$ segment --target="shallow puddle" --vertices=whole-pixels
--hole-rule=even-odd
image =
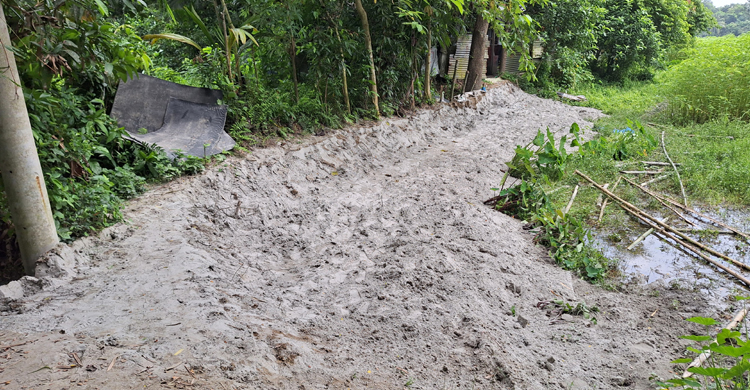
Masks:
[[[619,259],[619,266],[622,273],[624,282],[645,284],[660,283],[677,287],[699,290],[711,300],[720,305],[726,304],[729,296],[739,295],[750,296],[750,290],[732,276],[685,250],[676,248],[670,241],[665,241],[653,233],[630,250],[626,249],[649,227],[633,222],[619,230],[594,231],[595,240],[606,257]],[[684,233],[698,242],[745,264],[750,264],[750,245],[736,235]],[[750,232],[750,213],[725,210],[719,215],[711,213],[712,217],[744,232]],[[725,230],[701,221],[692,220],[697,223],[695,229]],[[739,273],[750,278],[750,272]],[[729,266],[733,269],[738,270],[736,266]]]

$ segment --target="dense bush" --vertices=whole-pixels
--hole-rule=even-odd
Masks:
[[[700,39],[696,47],[685,50],[687,59],[673,66],[666,72],[660,75],[660,80],[665,86],[664,95],[669,97],[669,113],[673,122],[680,123],[694,122],[701,123],[722,117],[745,120],[750,120],[750,90],[742,86],[750,85],[750,33],[737,37],[732,36]]]

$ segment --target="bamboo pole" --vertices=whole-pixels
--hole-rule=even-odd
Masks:
[[[708,229],[676,229],[679,231],[684,233],[703,234],[710,234],[731,235],[736,235],[736,233],[735,232],[727,231],[720,231]]]
[[[672,207],[670,206],[664,201],[654,193],[650,191],[644,187],[626,178],[625,179],[628,183],[636,187],[645,193],[651,196],[658,201],[665,207],[672,211],[676,215],[689,224],[695,227],[695,224],[689,220],[684,216],[678,212]]]
[[[619,173],[626,174],[643,174],[654,175],[659,174],[664,172],[664,169],[660,169],[662,170],[654,171],[619,171]]]
[[[722,227],[735,233],[747,239],[750,239],[750,235],[744,233],[707,215],[701,213],[691,208],[681,204],[667,197],[661,196],[649,191],[645,188],[639,187],[641,190],[645,191],[656,198],[662,200],[693,214],[697,216],[705,219],[710,221],[716,225]]]
[[[605,198],[603,201],[597,223],[600,223],[603,217],[604,212],[607,205],[608,201],[609,198]],[[614,191],[619,184],[622,178],[622,176],[620,176],[612,187],[611,191]]]
[[[661,176],[658,177],[640,184],[643,186],[646,186],[665,179],[669,177],[670,174],[668,172],[668,174]]]
[[[654,232],[654,228],[650,228],[644,233],[640,236],[629,246],[627,248],[628,251],[631,251],[635,246],[646,238]]]
[[[644,240],[650,235],[654,232],[654,228],[650,228],[644,233],[640,236],[629,246],[626,249],[630,251],[639,243]],[[661,220],[665,223],[668,219],[668,217]]]
[[[654,223],[648,223],[653,226],[655,224],[661,227],[656,230],[667,230],[674,233],[685,241],[715,256],[719,257],[732,263],[739,267],[750,270],[750,266],[733,259],[723,254],[705,246],[697,242],[688,236],[671,226],[664,223],[614,194],[600,185],[578,170],[576,170],[575,173],[587,180],[598,189],[603,192],[622,205],[628,207],[624,207],[627,211],[643,220],[649,220]],[[750,280],[747,285],[750,286]]]
[[[683,198],[684,203],[686,207],[689,206],[688,203],[684,187],[678,170],[675,164],[672,160],[668,154],[666,147],[665,140],[665,133],[663,130],[661,136],[663,150],[668,160],[672,166],[677,176]]]
[[[658,166],[670,166],[670,164],[669,163],[661,162],[643,161],[640,162],[645,165]],[[683,164],[676,163],[673,165],[677,166],[681,166]]]
[[[456,59],[454,65],[454,70],[451,85],[451,91],[449,101],[453,102],[454,96],[457,70],[458,66],[458,59]]]
[[[687,366],[685,371],[682,376],[684,378],[682,379],[691,377],[694,373],[687,371],[689,368],[701,366],[711,355],[711,351],[705,351],[699,355],[696,359]],[[735,328],[747,315],[750,309],[746,307],[738,312],[732,321],[724,327],[724,329],[731,330]],[[714,338],[713,342],[716,342],[718,339]]]
[[[717,261],[705,255],[697,248],[679,239],[662,228],[658,226],[644,217],[638,216],[643,222],[650,226],[660,234],[674,241],[675,243],[683,246],[708,262],[730,274],[742,282],[747,286],[750,287],[750,280],[744,277],[737,272],[731,269]],[[631,209],[623,205],[623,208],[635,215],[636,211]]]
[[[563,212],[563,214],[567,214],[572,206],[573,203],[577,195],[579,188],[579,187],[580,186],[576,185],[573,192],[569,202],[565,208]]]

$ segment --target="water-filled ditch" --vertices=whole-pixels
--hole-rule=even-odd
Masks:
[[[748,288],[732,276],[703,260],[698,258],[691,252],[662,239],[658,234],[652,234],[629,250],[627,248],[649,228],[631,219],[618,228],[594,231],[595,240],[605,256],[619,260],[618,265],[624,282],[645,284],[658,283],[675,287],[699,290],[717,305],[724,306],[727,302],[727,298],[736,295],[750,295]],[[750,264],[750,245],[740,237],[732,234],[720,234],[705,232],[686,232],[687,235],[704,245],[746,264]],[[708,214],[712,217],[744,232],[750,231],[750,213],[745,210],[734,210],[724,209]],[[692,219],[697,225],[691,229],[702,230],[726,231],[726,230],[701,220]],[[739,271],[735,266],[729,266],[748,277],[748,273]],[[678,226],[689,228],[684,222]]]

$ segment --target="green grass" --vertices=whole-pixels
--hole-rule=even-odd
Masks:
[[[666,71],[661,73],[657,78],[665,93],[670,97],[669,120],[679,124],[694,123],[703,123],[721,118],[750,120],[750,46],[750,33],[738,37],[730,36],[718,38],[709,38],[699,39],[695,47],[685,51],[686,59],[672,66]]]
[[[597,108],[610,115],[597,121],[596,128],[600,136],[609,136],[613,130],[625,128],[627,119],[640,121],[655,138],[660,139],[663,131],[668,152],[673,161],[681,164],[680,173],[690,202],[711,204],[750,205],[750,123],[737,119],[729,119],[727,115],[702,123],[676,123],[667,107],[667,93],[672,87],[664,84],[665,77],[671,71],[667,71],[656,78],[662,82],[635,82],[622,85],[584,85],[571,93],[584,95],[590,100],[583,105]],[[628,161],[619,162],[620,167],[615,166],[615,161],[608,159],[588,158],[577,162],[576,168],[589,173],[597,180],[611,183]],[[630,159],[626,169],[641,170],[645,168],[637,162],[643,160],[667,162],[659,146],[647,155]],[[680,199],[679,185],[676,176],[651,186]],[[738,89],[750,90],[750,86]]]

